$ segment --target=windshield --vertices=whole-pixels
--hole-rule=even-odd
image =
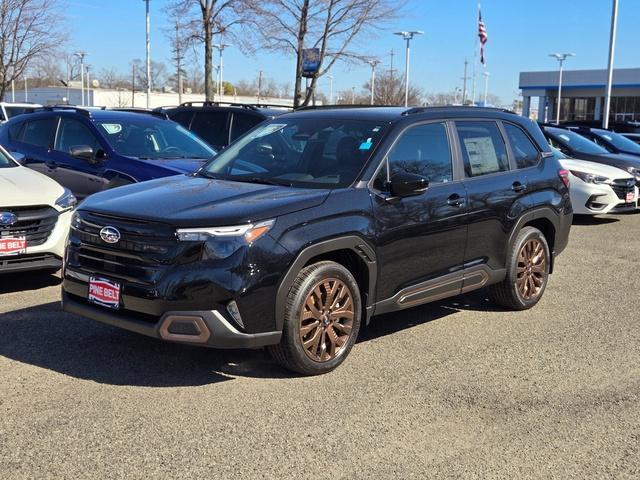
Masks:
[[[0,149],[0,168],[6,168],[13,167],[17,166],[15,162],[8,157],[2,149]]]
[[[231,180],[312,188],[336,188],[348,186],[353,182],[368,160],[383,135],[386,125],[382,122],[335,118],[284,118],[280,117],[257,127],[238,140],[201,169],[200,175]]]
[[[210,159],[217,153],[194,134],[173,121],[165,120],[140,114],[135,116],[140,118],[96,122],[104,136],[115,151],[122,155],[144,159],[170,159],[181,158]]]
[[[17,115],[23,114],[34,110],[39,107],[15,106],[5,106],[5,110],[6,112],[7,118],[11,118]]]
[[[604,130],[591,130],[594,134],[602,138],[610,143],[615,147],[620,150],[636,153],[640,154],[640,146],[631,140],[617,133]]]
[[[554,140],[574,151],[586,154],[593,154],[597,155],[602,154],[607,154],[608,151],[582,136],[571,131],[547,126],[546,131],[552,135]]]

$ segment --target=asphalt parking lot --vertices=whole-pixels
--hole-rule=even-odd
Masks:
[[[485,300],[485,291],[373,319],[344,365],[329,375],[311,378],[295,377],[274,365],[262,351],[217,351],[169,345],[60,312],[58,278],[34,274],[0,278],[0,476],[4,478],[266,478],[636,478],[640,476],[640,334],[638,254],[640,250],[640,214],[575,221],[568,250],[559,258],[543,300],[534,310],[517,313],[501,311]]]

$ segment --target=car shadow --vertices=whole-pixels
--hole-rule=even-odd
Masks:
[[[60,284],[61,280],[59,274],[42,273],[42,272],[35,271],[21,273],[0,275],[0,294],[20,292],[36,290],[57,285]]]
[[[12,360],[33,365],[73,377],[111,385],[159,387],[182,387],[207,385],[232,380],[236,377],[267,378],[294,378],[298,376],[275,364],[264,350],[217,350],[163,342],[63,312],[58,301],[0,314],[0,355]],[[481,291],[430,304],[374,317],[366,328],[362,330],[357,343],[362,343],[449,316],[461,310],[495,310]]]
[[[602,216],[580,215],[574,215],[572,225],[601,225],[613,223],[621,221],[619,219],[612,216]]]

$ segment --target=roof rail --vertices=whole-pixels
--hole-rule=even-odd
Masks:
[[[50,105],[37,108],[32,111],[33,113],[37,112],[48,111],[65,110],[74,111],[87,117],[91,117],[91,111],[83,107],[76,106],[70,105]]]
[[[511,114],[517,114],[513,111],[509,109],[502,108],[496,107],[481,107],[466,105],[440,105],[436,106],[414,107],[408,109],[404,111],[402,115],[409,115],[419,113],[423,113],[429,111],[440,109],[464,109],[475,110],[480,109],[498,111]]]
[[[135,113],[146,114],[156,116],[165,119],[169,119],[168,115],[160,110],[154,109],[148,109],[140,107],[113,107],[108,110],[117,111]]]
[[[304,110],[312,110],[335,109],[340,109],[363,108],[379,108],[400,107],[397,105],[382,105],[360,104],[336,104],[332,105],[310,105],[293,108],[297,111]]]

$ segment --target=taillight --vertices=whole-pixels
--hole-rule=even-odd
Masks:
[[[568,188],[570,184],[569,173],[569,171],[564,169],[559,169],[558,174],[564,185]]]

